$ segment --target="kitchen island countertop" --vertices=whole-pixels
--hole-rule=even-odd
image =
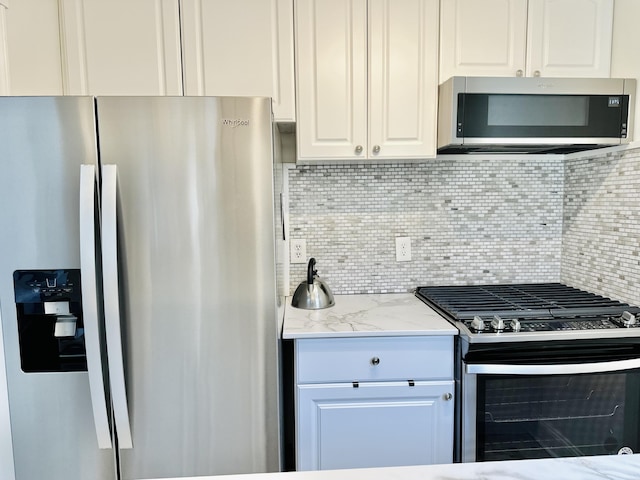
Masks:
[[[640,476],[640,455],[619,455],[554,459],[508,461],[439,465],[336,470],[299,472],[273,473],[195,477],[161,480],[560,480],[637,480]]]
[[[335,295],[335,305],[326,309],[314,310],[299,309],[291,306],[291,297],[286,299],[282,339],[390,336],[458,335],[458,330],[436,312],[410,293],[398,294]]]

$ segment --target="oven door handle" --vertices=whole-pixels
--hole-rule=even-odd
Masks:
[[[603,362],[575,364],[533,365],[501,364],[465,364],[465,374],[471,374],[512,375],[550,375],[573,374],[592,373],[609,372],[634,369],[640,368],[640,358]]]

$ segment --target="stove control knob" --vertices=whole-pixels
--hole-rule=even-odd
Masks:
[[[483,320],[480,316],[474,316],[474,318],[471,323],[472,330],[473,329],[477,331],[481,331],[485,329],[485,324]]]
[[[513,319],[511,322],[511,327],[513,332],[517,332],[520,331],[521,327],[521,325],[518,319]]]
[[[628,311],[624,311],[621,317],[623,325],[627,327],[631,326],[636,325],[637,321],[636,316]]]
[[[501,331],[505,329],[505,325],[504,321],[500,316],[496,315],[494,315],[494,317],[492,321],[491,320],[491,325],[495,331]]]

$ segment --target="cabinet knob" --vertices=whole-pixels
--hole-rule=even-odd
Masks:
[[[379,365],[380,361],[379,357],[372,357],[370,361],[371,365],[375,366]]]
[[[376,154],[380,152],[380,147],[379,145],[375,145],[372,150],[374,154]]]
[[[361,154],[363,150],[363,147],[361,145],[357,145],[355,149],[355,153],[357,154]]]
[[[522,77],[523,75],[523,70],[519,69],[518,71],[517,69],[516,76],[518,77]]]
[[[535,76],[533,77],[540,77],[541,73],[540,75],[540,71],[536,70],[533,75]]]
[[[453,397],[452,393],[447,393],[443,395],[444,400],[448,401],[452,399]]]

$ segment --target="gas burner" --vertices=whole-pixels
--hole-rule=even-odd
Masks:
[[[488,342],[533,341],[581,338],[640,336],[640,308],[557,283],[545,284],[484,285],[435,287],[419,287],[416,292],[417,297],[447,318],[460,330],[462,336],[473,342]]]

